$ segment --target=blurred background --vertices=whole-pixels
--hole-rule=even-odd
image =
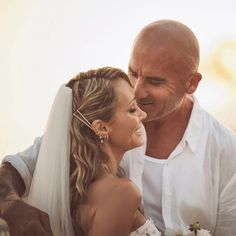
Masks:
[[[126,71],[132,42],[137,33],[143,26],[152,21],[165,18],[178,20],[190,27],[198,37],[201,48],[201,62],[199,71],[204,75],[196,95],[201,105],[227,126],[236,131],[236,25],[236,0],[200,0],[196,1],[182,0],[177,1],[165,0],[61,0],[0,0],[0,121],[0,159],[5,155],[20,151],[32,144],[35,137],[42,135],[49,111],[54,97],[59,86],[80,71],[107,65],[119,67]]]

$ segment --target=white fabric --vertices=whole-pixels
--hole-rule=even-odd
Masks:
[[[28,148],[25,150],[14,155],[9,155],[5,156],[2,162],[7,162],[11,163],[11,165],[15,167],[23,179],[25,184],[26,189],[24,195],[25,196],[29,195],[28,194],[32,179],[38,155],[42,140],[42,137],[36,137],[34,141],[33,145]]]
[[[27,201],[30,204],[38,208],[47,213],[48,213],[53,234],[57,236],[73,236],[74,234],[71,221],[70,212],[69,190],[70,186],[69,180],[70,150],[70,132],[72,101],[72,90],[64,85],[60,87],[60,88],[55,98],[49,117],[42,141],[30,189]]]
[[[145,193],[143,196],[143,206],[145,215],[147,215],[152,218],[156,225],[158,225],[158,229],[164,232],[165,228],[164,219],[163,221],[162,212],[162,175],[164,164],[168,161],[166,160],[156,159],[145,155],[144,158],[144,168],[142,181],[143,191]]]
[[[195,233],[195,232],[188,230],[187,234],[186,232],[183,232],[170,229],[168,229],[166,230],[164,235],[167,236],[196,236]],[[201,229],[197,231],[197,236],[212,236],[209,231],[204,229]]]
[[[130,236],[161,236],[161,233],[158,231],[153,222],[151,219],[148,219],[145,223],[144,225],[143,225],[139,228],[130,234]]]
[[[171,154],[163,169],[162,202],[162,208],[164,221],[167,228],[187,231],[188,225],[193,223],[199,221],[204,229],[210,230],[212,235],[219,236],[227,236],[236,235],[235,218],[236,220],[236,139],[235,134],[225,128],[198,105],[197,101],[195,101],[189,123],[183,139]],[[29,188],[30,179],[37,157],[37,151],[40,145],[40,140],[36,140],[35,144],[26,151],[18,154],[6,157],[3,161],[13,163],[14,167],[21,173],[27,188]],[[123,166],[129,175],[131,180],[137,184],[142,193],[143,156],[146,149],[145,143],[144,145],[128,152],[123,161]],[[26,169],[31,170],[25,174]]]
[[[168,159],[163,168],[162,195],[162,209],[164,221],[167,228],[187,233],[188,226],[198,220],[204,229],[210,230],[211,234],[217,236],[227,236],[236,235],[236,229],[235,225],[236,219],[236,135],[217,122],[214,118],[201,108],[195,100],[189,123],[182,140],[171,154]],[[144,146],[137,149],[127,152],[123,161],[123,166],[127,171],[131,180],[136,184],[142,192],[142,179],[144,163],[144,156],[146,148],[144,143]]]

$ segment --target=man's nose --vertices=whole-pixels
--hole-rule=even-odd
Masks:
[[[135,95],[137,99],[145,97],[147,94],[147,89],[145,83],[142,78],[138,78],[136,81],[135,86],[134,84],[134,89]]]
[[[141,77],[138,77],[135,81],[134,85],[135,91],[138,91],[142,85],[143,83],[143,81]]]

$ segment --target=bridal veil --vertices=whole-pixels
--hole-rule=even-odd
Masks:
[[[72,90],[64,85],[62,85],[58,91],[52,106],[43,137],[42,142],[37,161],[31,185],[27,202],[45,212],[49,214],[51,228],[55,236],[74,236],[70,212],[70,199],[69,195],[70,191],[70,182],[69,178],[70,172],[69,165],[70,167],[70,128],[72,113]]]

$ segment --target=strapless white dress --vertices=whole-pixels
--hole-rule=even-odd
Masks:
[[[161,236],[161,232],[159,232],[157,228],[155,226],[152,220],[150,219],[148,219],[145,223],[145,224],[140,227],[136,230],[132,232],[131,232],[130,236]]]

